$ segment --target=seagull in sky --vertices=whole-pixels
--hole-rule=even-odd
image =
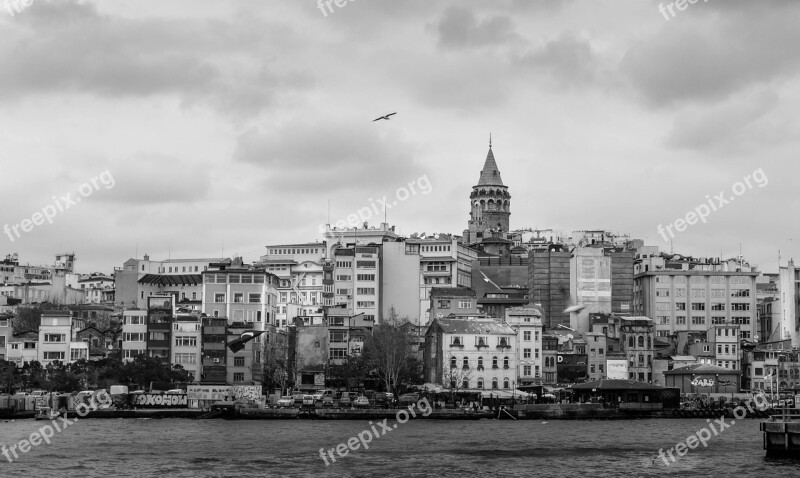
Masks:
[[[372,121],[374,122],[380,120],[390,120],[390,116],[397,114],[397,112],[395,112],[377,118]]]

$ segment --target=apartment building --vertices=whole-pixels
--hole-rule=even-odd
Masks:
[[[42,313],[39,331],[39,346],[38,361],[44,366],[56,361],[64,363],[71,363],[81,359],[89,359],[89,349],[88,344],[77,339],[77,332],[85,327],[85,321],[80,318],[74,318],[70,311],[46,311]]]
[[[148,317],[148,311],[143,309],[141,310],[128,310],[124,311],[122,317],[123,321],[122,326],[122,359],[125,361],[131,361],[138,355],[147,355],[147,341],[148,329],[147,325]]]
[[[425,382],[443,384],[447,387],[466,389],[503,389],[510,390],[515,386],[517,368],[516,331],[508,325],[487,316],[452,316],[433,319],[425,334],[424,377]],[[443,383],[448,380],[455,381],[452,377],[457,377],[460,383]]]
[[[261,257],[257,265],[277,277],[276,326],[284,328],[289,324],[294,317],[302,317],[307,324],[322,324],[323,317],[324,291],[323,279],[326,262],[326,244],[319,242],[305,243],[273,245],[267,246],[267,254]]]
[[[227,261],[209,266],[209,270],[202,273],[203,289],[202,313],[212,317],[225,317],[230,322],[240,322],[250,324],[250,328],[257,330],[265,330],[266,325],[275,325],[276,307],[278,299],[278,278],[273,274],[268,272],[262,267],[249,267],[244,265],[239,261]]]
[[[189,373],[193,380],[199,380],[201,373],[202,351],[202,319],[199,313],[176,313],[172,325],[172,342],[171,357],[170,361],[171,365],[180,365]]]
[[[516,385],[541,385],[543,381],[542,371],[543,367],[543,353],[542,342],[543,328],[541,311],[533,307],[513,307],[505,310],[504,322],[515,331],[515,347],[517,355]]]
[[[8,360],[8,351],[9,343],[13,335],[13,329],[12,325],[13,317],[11,314],[6,314],[0,313],[0,360]]]

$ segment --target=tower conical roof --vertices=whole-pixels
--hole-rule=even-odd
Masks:
[[[490,146],[485,163],[481,172],[478,186],[504,186],[501,178],[500,173],[491,148]]]

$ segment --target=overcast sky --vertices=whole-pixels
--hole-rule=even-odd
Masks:
[[[76,251],[79,272],[109,271],[137,253],[154,259],[242,255],[248,263],[264,253],[264,245],[319,240],[319,224],[338,221],[388,195],[391,205],[398,189],[424,176],[431,186],[388,209],[388,220],[404,234],[426,231],[462,234],[469,216],[469,195],[483,164],[492,132],[495,157],[511,196],[511,228],[605,229],[632,235],[669,250],[670,246],[657,231],[723,192],[728,199],[736,182],[760,169],[769,182],[755,182],[705,220],[675,234],[674,251],[697,256],[736,256],[741,241],[744,255],[767,271],[776,270],[778,253],[800,260],[798,179],[800,143],[800,2],[711,0],[661,14],[657,1],[411,0],[354,0],[321,12],[315,0],[206,1],[195,0],[33,1],[30,6],[0,8],[0,225],[14,226],[46,209],[52,220],[0,236],[0,253],[18,252],[24,262],[51,263],[56,252]],[[396,111],[390,121],[372,122],[373,118]]]

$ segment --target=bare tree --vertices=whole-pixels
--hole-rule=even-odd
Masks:
[[[400,322],[395,314],[390,314],[386,320],[373,328],[372,335],[367,337],[363,355],[368,369],[376,374],[380,380],[384,382],[387,391],[395,392],[401,376],[403,375],[408,365],[407,358],[411,351],[411,340],[406,329],[399,326]]]
[[[444,364],[442,381],[443,385],[443,388],[449,390],[451,394],[451,399],[454,399],[456,393],[461,390],[465,389],[464,382],[469,382],[473,373],[469,366],[464,366],[458,362],[457,358],[451,353],[449,353],[448,361]]]

